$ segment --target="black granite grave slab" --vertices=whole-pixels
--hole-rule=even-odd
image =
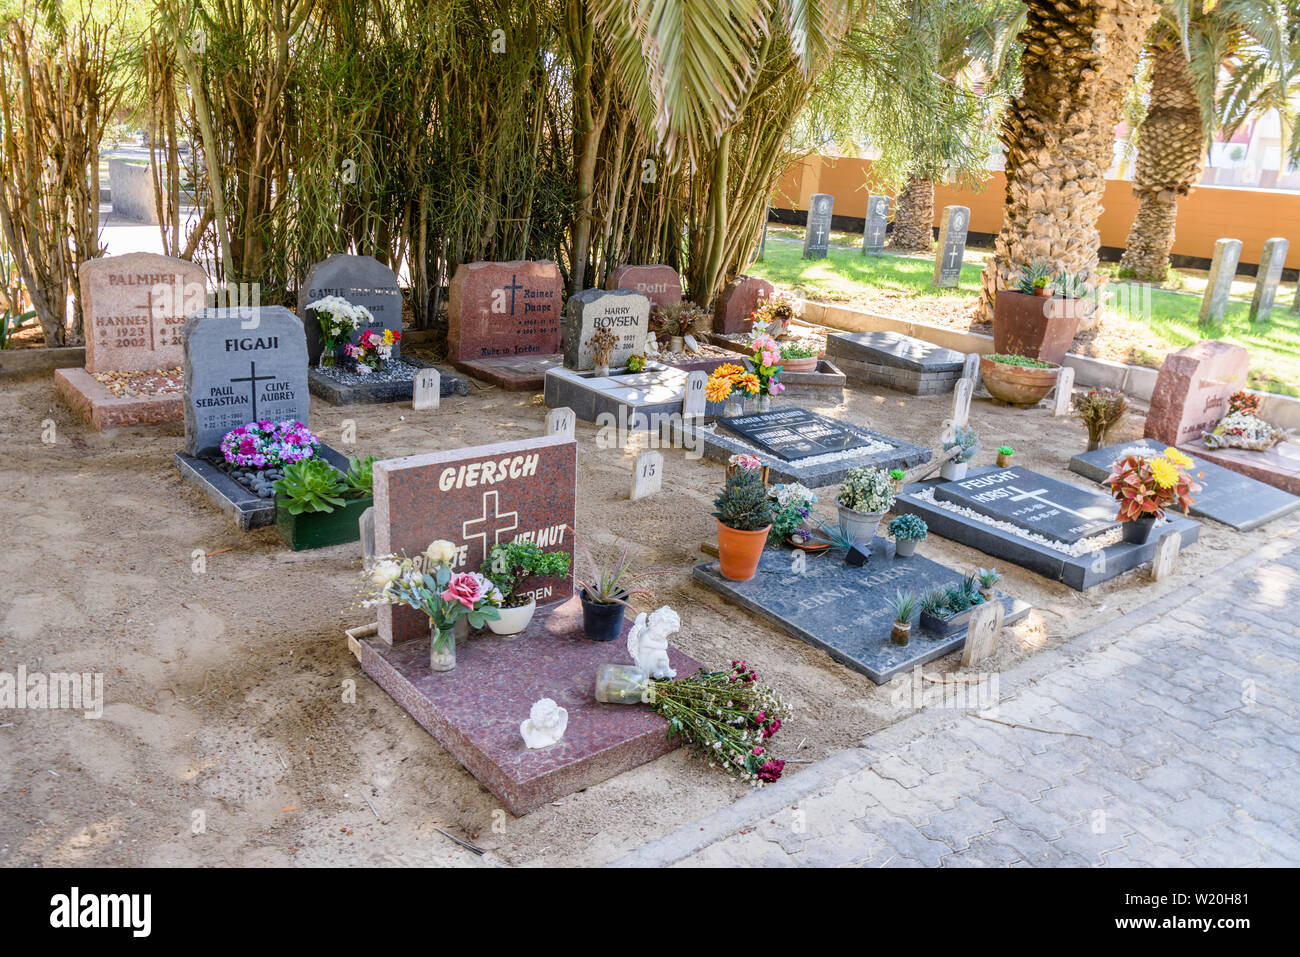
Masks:
[[[915,618],[909,644],[900,647],[890,642],[893,614],[889,603],[897,591],[910,591],[918,596],[932,589],[959,585],[964,575],[918,554],[905,558],[895,558],[893,542],[877,536],[871,544],[871,560],[859,569],[844,564],[842,549],[805,556],[803,573],[794,570],[795,553],[784,549],[765,548],[755,577],[742,583],[723,578],[716,562],[696,566],[692,572],[696,579],[801,640],[826,651],[831,657],[881,684],[909,669],[962,649],[966,635],[965,627],[941,640],[922,632]],[[1006,611],[1007,625],[1024,617],[1032,606],[998,592]]]
[[[1138,545],[1118,541],[1076,556],[1063,549],[1036,542],[1010,531],[953,511],[919,496],[946,483],[932,481],[909,484],[895,502],[895,512],[917,514],[925,520],[931,532],[972,547],[994,557],[1008,561],[1081,591],[1105,582],[1151,561],[1160,538],[1169,531],[1177,531],[1181,536],[1180,548],[1185,549],[1199,539],[1200,523],[1175,515],[1158,526],[1146,544]],[[972,470],[972,477],[1002,471],[993,466]]]
[[[867,440],[845,424],[799,407],[786,407],[747,415],[718,418],[718,424],[732,433],[787,462],[859,448],[867,444]]]
[[[1300,509],[1299,497],[1191,454],[1195,466],[1189,471],[1203,487],[1194,497],[1196,502],[1189,510],[1191,514],[1211,519],[1242,531],[1249,531]],[[1093,481],[1102,482],[1109,476],[1111,463],[1125,449],[1139,446],[1161,452],[1166,446],[1151,439],[1111,446],[1074,456],[1068,464],[1071,470]]]
[[[355,383],[345,383],[314,365],[310,370],[308,378],[310,394],[334,405],[375,404],[408,401],[412,401],[414,379],[364,381]],[[464,378],[454,375],[444,367],[440,367],[440,396],[468,395],[468,383]],[[417,368],[428,368],[432,364],[411,355],[403,355],[401,361]]]
[[[936,395],[950,393],[963,372],[965,358],[962,353],[894,332],[862,332],[828,334],[826,355],[840,365],[847,377],[857,381],[887,387],[914,395]]]
[[[1109,495],[1055,479],[1018,467],[1010,467],[956,481],[942,483],[935,488],[935,499],[953,503],[1055,540],[1072,544],[1117,528],[1115,503]]]
[[[273,524],[275,519],[274,499],[262,499],[235,480],[214,462],[178,451],[174,456],[174,463],[184,481],[201,491],[213,504],[233,518],[240,529],[247,530]],[[315,454],[342,472],[349,469],[348,457],[322,443]]]

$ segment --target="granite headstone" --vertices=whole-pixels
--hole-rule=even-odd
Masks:
[[[716,301],[713,320],[714,333],[729,334],[748,332],[750,328],[750,317],[760,304],[774,294],[774,287],[768,280],[749,276],[741,276],[726,285]]]
[[[648,335],[650,302],[645,295],[626,289],[607,290],[589,289],[576,294],[568,300],[565,313],[563,350],[565,367],[578,371],[593,369],[594,364],[590,340],[600,329],[609,330],[618,340],[607,364],[612,368],[622,367],[630,356],[640,352]]]
[[[934,487],[935,500],[954,504],[1056,541],[1072,544],[1115,528],[1116,504],[1108,495],[1015,467],[957,481],[947,482]]]
[[[864,255],[878,255],[883,254],[888,222],[891,197],[884,195],[871,195],[868,200],[866,216],[864,222],[863,251]]]
[[[1215,426],[1226,412],[1229,396],[1246,385],[1250,359],[1247,349],[1216,340],[1204,340],[1192,346],[1169,354],[1161,366],[1153,392],[1143,434],[1169,445],[1178,445],[1198,437]]]
[[[1199,315],[1199,321],[1202,326],[1222,323],[1242,249],[1242,240],[1230,238],[1220,238],[1215,244],[1212,261]]]
[[[784,461],[793,462],[805,458],[862,447],[868,443],[861,436],[835,421],[805,409],[792,407],[739,416],[719,418],[718,422],[723,427]]]
[[[309,304],[327,296],[341,297],[354,305],[364,306],[374,316],[374,323],[356,328],[349,334],[349,341],[355,343],[360,335],[368,329],[402,331],[402,294],[394,271],[373,257],[336,253],[311,267],[299,288],[298,299],[298,315],[303,317],[307,338],[309,359],[313,364],[319,359],[321,348],[320,327],[313,310],[308,309]],[[393,347],[393,357],[400,357],[402,344],[399,340]]]
[[[933,277],[933,285],[940,287],[954,287],[959,284],[964,253],[970,218],[970,209],[963,206],[947,206],[943,211],[936,254]]]
[[[560,351],[563,298],[563,281],[556,263],[546,261],[464,262],[457,269],[450,283],[448,297],[448,345],[450,358],[457,361],[555,354]]]
[[[1265,322],[1271,315],[1289,247],[1289,239],[1276,237],[1265,241],[1257,271],[1257,280],[1249,312],[1251,321]]]
[[[610,290],[623,289],[631,289],[647,297],[652,304],[670,304],[679,303],[682,298],[682,288],[680,275],[672,267],[661,264],[654,265],[623,265],[615,268],[610,274],[605,287]]]
[[[144,252],[97,258],[82,263],[78,271],[85,332],[86,372],[141,372],[180,367],[183,361],[182,331],[187,317],[205,307],[207,278],[202,268],[190,261]]]
[[[811,197],[810,206],[808,211],[803,255],[804,259],[818,259],[827,257],[834,199],[830,194],[818,193]]]

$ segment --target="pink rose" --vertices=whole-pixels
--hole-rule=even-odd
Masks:
[[[776,365],[779,360],[779,355],[774,352],[765,350],[762,354],[762,361],[763,365],[771,367]]]
[[[785,386],[779,382],[775,382],[770,385],[769,390],[770,394],[774,395],[778,395],[785,391]]]
[[[472,610],[482,597],[482,586],[473,574],[461,573],[451,576],[446,589],[440,596],[444,601],[453,602],[459,601],[467,609]]]

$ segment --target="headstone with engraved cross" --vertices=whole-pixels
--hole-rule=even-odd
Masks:
[[[818,259],[827,257],[834,201],[834,197],[829,194],[818,193],[812,196],[808,212],[803,257],[807,259]]]
[[[890,197],[883,195],[871,195],[868,200],[867,211],[864,224],[863,255],[879,255],[883,253],[889,215]]]
[[[448,351],[450,360],[459,361],[558,354],[560,350],[563,302],[563,280],[555,263],[549,261],[466,262],[457,268],[449,286],[448,299]]]
[[[962,263],[970,219],[970,209],[963,206],[948,206],[943,210],[933,276],[933,285],[940,287],[956,287],[959,283]]]
[[[202,458],[216,453],[224,435],[232,429],[259,420],[307,422],[309,407],[307,346],[302,322],[285,307],[268,307],[203,309],[188,318],[183,333],[186,454]]]

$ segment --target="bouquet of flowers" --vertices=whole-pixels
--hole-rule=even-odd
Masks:
[[[340,296],[327,296],[306,305],[307,310],[314,312],[321,331],[322,341],[321,366],[333,366],[339,347],[339,340],[348,338],[351,332],[364,324],[374,324],[375,318],[365,306],[353,304]]]
[[[344,345],[344,354],[353,361],[359,369],[378,370],[391,358],[394,345],[400,341],[401,333],[390,329],[380,331],[371,329],[361,333],[356,344]]]
[[[784,541],[786,536],[800,529],[811,514],[812,508],[818,497],[808,488],[799,482],[774,485],[769,491],[768,495],[774,502],[771,535],[773,540],[777,542]]]
[[[795,313],[795,301],[793,296],[785,292],[778,292],[762,301],[750,316],[753,331],[760,334],[770,331],[776,335],[783,335]]]
[[[1194,502],[1192,495],[1201,488],[1185,470],[1194,464],[1189,457],[1172,447],[1155,454],[1144,446],[1126,449],[1113,464],[1111,473],[1105,482],[1120,505],[1117,520],[1123,522],[1163,517],[1166,509],[1176,505],[1185,513]]]
[[[781,349],[773,337],[764,333],[755,337],[750,344],[754,351],[750,360],[757,371],[760,395],[779,395],[786,388],[776,379],[782,368]]]
[[[1258,416],[1262,405],[1261,396],[1244,389],[1234,393],[1228,398],[1228,415],[1242,413],[1253,416]]]
[[[706,399],[710,402],[720,402],[732,397],[733,393],[754,396],[759,394],[761,386],[758,376],[733,363],[725,363],[715,369],[710,375],[706,383]]]
[[[363,584],[361,607],[372,607],[380,604],[405,605],[428,615],[434,632],[432,638],[434,651],[445,650],[449,641],[454,643],[454,626],[463,615],[472,627],[481,627],[486,621],[500,618],[497,608],[503,600],[500,590],[487,577],[475,572],[452,573],[451,566],[457,551],[454,544],[445,540],[435,540],[422,555],[414,557],[391,555],[378,558],[371,567]]]
[[[260,420],[232,430],[223,437],[219,446],[225,462],[240,468],[273,469],[311,458],[321,441],[303,423],[293,420],[278,421]]]
[[[668,721],[669,739],[679,735],[695,751],[707,757],[711,766],[720,768],[760,787],[779,778],[785,764],[767,754],[767,742],[790,716],[789,710],[772,689],[758,684],[756,673],[743,661],[732,661],[729,670],[711,671],[701,670],[690,676],[673,680],[652,682],[646,690],[646,702]]]

